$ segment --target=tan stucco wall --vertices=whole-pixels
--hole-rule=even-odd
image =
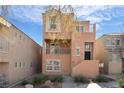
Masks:
[[[120,54],[120,52],[110,52],[106,49],[109,48],[114,47],[112,46],[105,46],[105,41],[108,37],[109,39],[116,38],[120,38],[120,36],[118,35],[109,35],[107,36],[103,36],[96,40],[96,46],[95,44],[96,50],[95,55],[95,59],[100,60],[101,63],[104,63],[104,67],[103,70],[104,68],[104,73],[108,73],[109,74],[114,73],[112,74],[116,73],[114,74],[119,73],[120,73],[120,70],[122,67],[120,62],[115,63],[117,62],[114,62],[113,64],[112,59],[112,54],[117,54],[115,53]]]
[[[75,66],[72,70],[72,76],[81,75],[91,78],[92,78],[99,74],[99,61],[93,60],[90,61],[86,60],[84,61],[82,61],[79,65]]]
[[[121,73],[122,69],[122,62],[109,62],[108,65],[108,72],[111,74],[116,74]]]
[[[0,63],[3,62],[8,62],[8,68],[5,69],[8,70],[8,74],[7,74],[9,78],[9,80],[8,78],[10,84],[14,83],[14,82],[18,81],[27,77],[29,77],[33,74],[37,72],[40,61],[41,55],[40,53],[41,47],[25,34],[18,29],[12,25],[9,28],[5,26],[2,27],[2,29],[0,29],[0,37],[3,37],[0,40],[5,42],[4,45],[4,47],[8,47],[5,50],[1,51],[0,52]],[[15,64],[17,62],[17,67],[16,69]],[[19,65],[21,62],[21,67],[19,67]],[[23,63],[25,63],[25,66],[23,66]],[[32,63],[32,68],[31,65],[31,61]],[[21,35],[21,40],[20,38]],[[17,37],[16,35],[17,33]]]

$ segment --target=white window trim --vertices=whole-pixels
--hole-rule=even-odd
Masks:
[[[76,50],[76,56],[80,56],[80,47],[77,47]],[[77,49],[79,49],[79,54],[77,54]]]
[[[46,72],[61,72],[61,64],[60,60],[54,59],[50,59],[46,61]],[[59,62],[59,65],[60,69],[58,70],[47,70],[47,65],[48,67],[47,62],[49,62],[50,61],[55,61]]]
[[[57,33],[55,32],[61,32],[60,28],[59,30],[60,25],[59,21],[57,24],[56,22],[57,28],[54,30],[50,29],[49,17],[47,17],[46,20],[47,24],[46,22],[46,28],[47,28],[45,32],[55,33],[53,32]]]

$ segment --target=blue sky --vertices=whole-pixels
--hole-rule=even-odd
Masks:
[[[97,38],[104,34],[111,33],[121,33],[121,29],[123,29],[122,23],[123,25],[124,23],[124,6],[117,6],[113,5],[115,6],[71,6],[73,7],[76,14],[79,20],[90,20],[92,24],[93,23],[96,22],[97,24],[97,32],[96,34]],[[25,33],[35,41],[39,44],[42,45],[42,14],[46,8],[48,6],[9,6],[9,13],[7,17],[6,17],[8,21],[10,21],[12,23],[22,31]]]

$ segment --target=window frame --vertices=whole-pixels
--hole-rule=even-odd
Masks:
[[[79,47],[77,48],[76,49],[76,56],[80,56],[80,49]],[[79,51],[77,51],[78,49]],[[79,53],[79,54],[78,55],[78,53]]]
[[[46,67],[46,72],[61,72],[61,64],[60,60],[56,60],[55,58],[55,60],[51,59],[50,61],[50,59],[46,61]],[[51,65],[52,69],[50,70],[47,69],[49,65],[49,68]],[[55,70],[55,67],[59,67],[59,70]],[[55,65],[55,61],[56,62],[60,63],[57,65]],[[50,62],[51,60],[51,64],[48,64],[48,62]]]

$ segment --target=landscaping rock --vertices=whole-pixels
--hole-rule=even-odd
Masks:
[[[45,85],[51,85],[53,83],[49,80],[47,80],[46,82],[45,80]]]
[[[33,88],[33,85],[31,84],[27,84],[26,83],[25,88]]]

